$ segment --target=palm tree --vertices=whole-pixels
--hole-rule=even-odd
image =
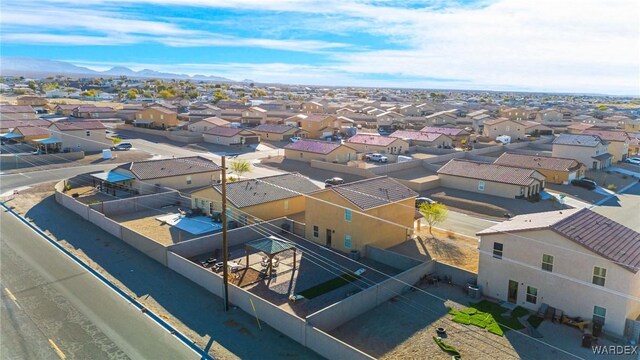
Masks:
[[[230,168],[233,172],[237,174],[238,178],[241,178],[243,174],[251,171],[251,165],[248,161],[244,160],[237,160],[231,164]]]

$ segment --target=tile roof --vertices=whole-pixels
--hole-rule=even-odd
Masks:
[[[194,122],[194,124],[199,122],[202,121],[219,126],[224,126],[230,124],[230,122],[226,120],[220,118],[216,116],[212,116],[214,117],[208,117],[203,119],[199,121]]]
[[[501,123],[507,121],[513,121],[507,118],[498,118],[496,119],[489,120],[484,122],[484,125],[493,125]]]
[[[165,114],[176,114],[176,112],[162,105],[158,105],[156,106],[150,106],[142,110],[143,111],[149,109],[151,109],[156,110]]]
[[[390,137],[413,140],[416,141],[421,141],[430,142],[434,141],[441,136],[445,136],[444,134],[431,132],[413,131],[398,130],[388,136]]]
[[[383,177],[371,178],[336,186],[332,186],[329,191],[334,191],[353,204],[362,210],[366,210],[388,204],[416,197],[420,195],[394,179],[384,176]]]
[[[168,159],[152,160],[133,162],[124,164],[118,167],[119,168],[131,171],[138,180],[146,180],[158,178],[192,174],[215,171],[219,171],[221,168],[211,160],[198,156],[177,158]]]
[[[116,111],[112,108],[108,107],[87,106],[86,106],[82,105],[80,106],[75,107],[77,108],[72,109],[77,112],[112,112]]]
[[[246,129],[232,127],[222,126],[216,126],[211,128],[210,128],[203,132],[203,134],[219,136],[226,137],[231,137],[235,136],[244,131]]]
[[[312,122],[320,122],[325,120],[326,118],[331,117],[332,117],[332,115],[326,114],[305,114],[306,116],[305,118],[301,118],[301,120]]]
[[[256,179],[250,179],[227,183],[227,198],[231,204],[237,208],[242,208],[256,205],[290,198],[315,191],[320,188],[307,178],[298,173],[287,173]],[[221,193],[221,185],[214,185],[213,187],[217,192]]]
[[[593,147],[597,146],[603,142],[601,138],[595,135],[573,134],[562,134],[554,140],[553,144],[582,146]]]
[[[585,130],[595,126],[596,125],[584,123],[576,123],[578,124],[573,124],[568,126],[567,128],[570,129],[581,130]]]
[[[31,106],[27,105],[3,105],[1,106],[0,107],[0,113],[35,113],[35,111]]]
[[[434,127],[433,127],[428,126],[423,128],[419,131],[424,132],[437,133],[446,135],[450,136],[465,135],[469,133],[463,129],[457,128]]]
[[[387,146],[399,139],[394,137],[389,137],[372,134],[356,134],[347,140],[346,143],[353,144],[365,144],[379,146]]]
[[[613,131],[599,130],[587,129],[582,132],[582,134],[587,135],[597,135],[602,139],[606,141],[611,141],[622,142],[626,141],[630,138],[627,133],[623,131]]]
[[[466,160],[452,159],[436,172],[439,174],[464,177],[474,179],[490,181],[516,185],[530,185],[535,179],[534,174],[542,175],[535,170],[515,167],[478,162]]]
[[[291,130],[292,129],[298,129],[297,127],[293,127],[288,125],[268,124],[262,124],[252,129],[254,131],[261,132],[265,132],[281,134],[286,133],[286,132]]]
[[[59,131],[67,131],[88,130],[94,130],[107,129],[100,121],[82,121],[66,122],[60,121],[50,125],[50,127],[53,126],[57,127]]]
[[[563,209],[565,210],[525,214],[516,216],[505,221],[500,222],[492,226],[477,233],[476,235],[485,235],[506,232],[545,229],[559,221],[568,217],[580,211],[580,209]]]
[[[0,120],[0,128],[14,128],[20,126],[29,126],[48,127],[52,123],[46,120],[36,119],[30,119],[28,120]]]
[[[48,136],[49,132],[46,128],[42,127],[34,126],[21,126],[14,128],[13,132],[15,133],[19,131],[22,135],[27,136],[35,136],[44,135]]]
[[[580,167],[580,163],[573,159],[553,157],[521,154],[509,153],[503,153],[499,158],[494,161],[494,164],[533,169],[540,169],[562,171],[570,171],[578,169]]]
[[[284,148],[287,149],[308,152],[322,154],[328,154],[342,146],[342,144],[315,140],[302,139],[294,143],[286,145]]]

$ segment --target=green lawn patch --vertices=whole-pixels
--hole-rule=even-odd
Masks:
[[[304,298],[311,299],[319,296],[341,287],[347,284],[357,280],[361,277],[352,273],[347,273],[307,289],[298,294],[304,297]]]
[[[526,309],[520,306],[518,306],[511,312],[511,316],[517,318],[519,318],[529,314],[530,312]]]
[[[497,304],[484,300],[471,307],[460,310],[450,309],[449,314],[454,315],[452,321],[466,325],[472,325],[487,329],[490,332],[500,336],[510,329],[519,330],[524,328],[517,318],[513,316],[513,312],[517,315],[523,312],[529,313],[525,308],[518,307],[512,312],[512,316],[503,315],[509,310]]]
[[[434,340],[442,350],[457,358],[458,359],[460,358],[460,354],[457,350],[457,349],[444,343],[442,340],[434,336],[433,338]]]
[[[528,323],[536,329],[538,328],[540,324],[544,321],[544,318],[540,317],[536,315],[531,315],[527,320]]]

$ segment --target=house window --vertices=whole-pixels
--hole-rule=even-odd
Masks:
[[[313,227],[313,236],[314,238],[318,238],[319,236],[319,227],[315,225]]]
[[[206,201],[203,199],[200,200],[200,206],[201,204],[200,208],[202,209],[205,209],[206,205]]]
[[[303,153],[300,153],[300,158],[303,158]]]
[[[503,244],[501,243],[494,242],[493,247],[493,257],[498,259],[502,259],[503,251]]]
[[[352,218],[352,210],[350,209],[345,209],[344,211],[344,215],[345,221],[350,222],[351,222]]]
[[[162,113],[160,116],[161,121],[162,120],[164,119],[164,115]]]
[[[536,304],[537,300],[537,288],[531,287],[532,286],[527,286],[527,290],[526,301],[533,304]]]
[[[194,207],[197,208],[198,206],[198,198],[194,198]]]
[[[186,180],[187,185],[190,185],[192,183],[192,179],[191,176],[188,176],[187,175]]]
[[[594,323],[598,323],[604,325],[605,321],[606,313],[606,308],[605,308],[598,306],[594,306],[593,317],[593,321]]]
[[[284,200],[284,209],[287,210],[289,209],[289,202],[288,200]]]
[[[480,180],[478,184],[478,190],[480,191],[484,191],[485,187],[485,182],[481,180]]]
[[[605,284],[606,273],[606,269],[604,268],[599,267],[595,266],[593,272],[593,278],[592,283],[597,285],[604,286]]]
[[[346,249],[351,249],[351,239],[352,241],[351,235],[346,235],[345,233],[344,240],[344,245]]]
[[[91,136],[91,133],[88,129],[86,132],[86,136],[89,136],[87,137]]]
[[[552,272],[553,268],[553,265],[554,257],[550,255],[544,254],[543,253],[542,264],[542,269],[546,271]]]
[[[153,114],[150,114],[150,119],[153,119],[154,118]]]

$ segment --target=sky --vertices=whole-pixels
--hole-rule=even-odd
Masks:
[[[590,93],[640,96],[640,0],[431,0],[321,0],[45,0],[0,0],[1,55],[6,56],[26,56],[66,61],[97,70],[105,70],[113,66],[125,66],[135,70],[148,69],[177,73],[215,75],[237,80],[249,79],[259,82],[337,86],[353,86]]]

